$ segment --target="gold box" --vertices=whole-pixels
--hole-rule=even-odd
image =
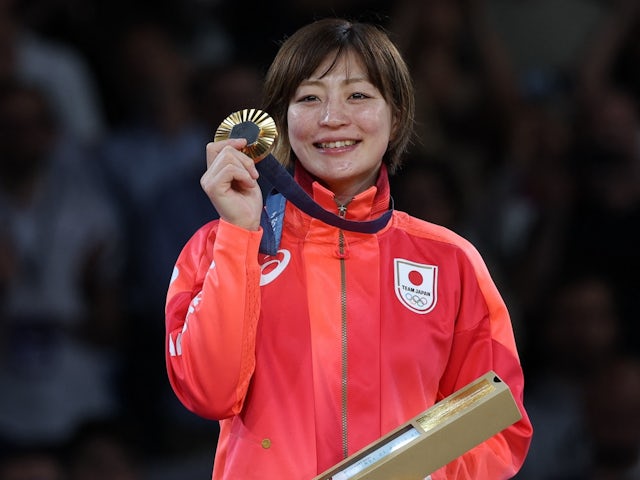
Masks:
[[[521,419],[521,415],[509,388],[492,370],[434,405],[430,408],[344,460],[312,480],[422,480],[430,474],[484,441]]]

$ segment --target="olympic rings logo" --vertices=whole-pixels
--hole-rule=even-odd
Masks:
[[[404,296],[407,302],[420,308],[425,307],[428,303],[426,298],[407,292]]]

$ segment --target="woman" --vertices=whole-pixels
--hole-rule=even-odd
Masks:
[[[532,432],[522,404],[523,380],[508,313],[478,253],[468,242],[446,229],[394,211],[391,220],[376,234],[342,230],[311,217],[286,202],[278,255],[260,254],[262,198],[255,162],[241,152],[246,140],[228,139],[207,145],[207,170],[200,182],[221,217],[201,228],[188,242],[177,261],[167,298],[167,369],[173,389],[186,407],[205,418],[219,419],[221,428],[212,479],[310,479],[492,369],[511,387],[524,419],[432,475],[432,479],[495,479],[511,477],[523,462]],[[284,42],[266,77],[264,109],[273,115],[279,131],[275,157],[294,168],[295,180],[324,208],[351,220],[372,220],[390,208],[388,173],[396,168],[412,134],[413,92],[407,68],[390,39],[376,26],[329,18],[304,27]]]

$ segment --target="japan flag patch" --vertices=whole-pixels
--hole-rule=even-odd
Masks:
[[[405,307],[414,312],[421,314],[425,314],[431,311],[435,307],[437,299],[437,266],[421,264],[404,259],[395,258],[394,261],[394,272],[395,292],[398,299]]]

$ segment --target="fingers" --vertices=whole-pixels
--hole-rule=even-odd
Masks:
[[[202,178],[212,187],[214,183],[225,190],[230,187],[241,188],[250,188],[254,186],[258,177],[258,173],[252,160],[241,152],[229,145],[225,146],[221,149],[215,144],[211,143],[207,145],[207,161],[208,167]]]
[[[217,174],[222,170],[230,166],[247,172],[251,178],[258,179],[258,173],[253,160],[239,150],[246,145],[245,139],[235,139],[209,143],[206,148],[207,166],[208,173],[212,176]]]
[[[208,169],[216,158],[226,149],[232,149],[241,153],[241,149],[246,146],[246,139],[238,138],[240,139],[230,139],[208,143],[206,147],[207,167]],[[247,164],[254,162],[246,155],[242,154],[246,159],[241,161]]]
[[[249,189],[257,187],[257,177],[252,176],[247,169],[237,163],[222,163],[215,163],[212,167],[207,170],[201,178],[201,185],[210,197],[227,194],[232,190],[239,192]]]

